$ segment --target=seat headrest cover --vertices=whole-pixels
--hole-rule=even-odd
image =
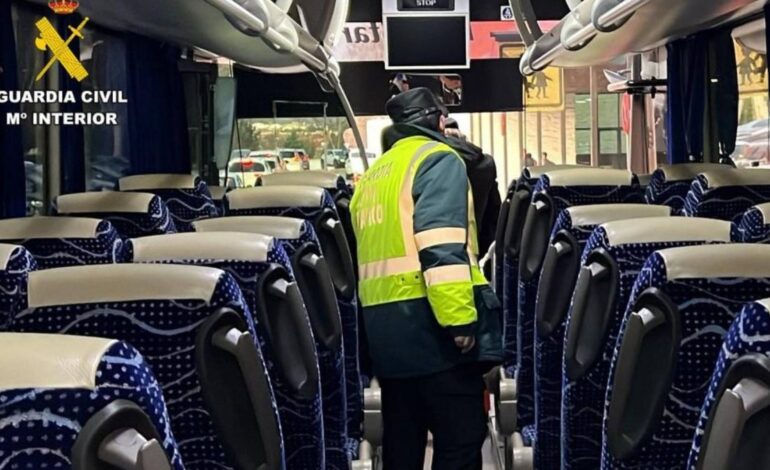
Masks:
[[[703,173],[703,177],[706,179],[709,188],[715,188],[737,186],[747,186],[770,185],[770,169],[743,169],[739,170],[726,167],[726,169],[714,170],[710,170]]]
[[[768,314],[770,314],[770,298],[764,298],[766,299],[761,299],[754,302],[758,304],[759,304],[768,311]]]
[[[317,171],[285,172],[280,172],[262,176],[262,182],[263,186],[280,186],[285,185],[312,186],[330,189],[335,189],[344,183],[344,178],[337,173],[325,171]]]
[[[616,246],[634,243],[691,242],[695,241],[712,242],[722,242],[727,243],[731,241],[731,222],[704,218],[666,217],[647,218],[643,221],[633,220],[618,220],[605,223],[602,227],[606,234],[608,243],[612,246]]]
[[[591,168],[583,168],[581,169],[569,169],[561,171],[552,171],[546,172],[544,176],[548,177],[551,186],[625,186],[632,185],[634,179],[634,175],[628,171],[622,170]]]
[[[58,213],[63,214],[94,213],[148,213],[151,203],[156,196],[151,193],[104,191],[102,192],[91,192],[63,195],[58,197],[56,201],[57,209]]]
[[[0,390],[23,389],[73,389],[80,388],[94,391],[96,387],[96,375],[104,355],[117,341],[98,338],[51,334],[11,333],[0,333]]]
[[[5,244],[0,244],[0,270],[6,269],[9,261],[12,255],[18,250],[23,248],[17,245]]]
[[[146,175],[139,175],[124,177],[119,180],[119,187],[121,191],[130,191],[160,189],[194,189],[197,181],[197,177],[187,174],[150,174]]]
[[[218,269],[194,266],[138,263],[132,264],[101,265],[60,268],[32,272],[29,279],[28,302],[30,309],[49,306],[88,304],[102,302],[121,302],[141,300],[201,300],[209,303],[219,280],[224,273]]]
[[[573,226],[580,226],[599,225],[610,221],[624,219],[655,217],[663,217],[671,215],[671,208],[667,206],[640,204],[610,204],[606,205],[591,205],[571,207],[566,210],[570,215]]]
[[[726,245],[702,245],[662,250],[658,252],[664,260],[668,280],[706,278],[727,278],[738,277],[759,278],[770,277],[770,245],[740,244],[728,244]]]
[[[228,206],[230,210],[265,208],[286,207],[321,207],[325,192],[324,188],[305,186],[274,186],[270,187],[260,187],[237,189],[227,194]]]
[[[763,218],[763,222],[766,224],[770,222],[770,203],[763,203],[765,204],[760,204],[756,206],[753,207],[760,212]]]
[[[727,165],[715,163],[685,163],[687,164],[665,165],[660,167],[659,169],[664,175],[667,182],[692,180],[702,173],[714,170],[718,171],[727,170],[734,170],[733,168]]]
[[[250,233],[224,232],[197,233],[193,232],[144,237],[131,240],[134,262],[180,261],[191,260],[221,260],[267,262],[268,253],[273,249],[274,239],[269,236]]]
[[[54,217],[38,216],[4,220],[0,221],[0,239],[8,240],[62,238],[97,238],[97,229],[102,220],[92,218],[70,217]]]
[[[216,187],[209,187],[210,194],[213,200],[218,201],[219,201],[223,200],[228,190],[224,187],[218,186],[214,186]]]
[[[213,218],[194,222],[193,225],[197,232],[238,232],[255,233],[269,235],[278,239],[287,240],[293,240],[301,237],[303,227],[305,223],[302,219],[297,219],[285,217],[261,216],[238,216],[234,217]]]
[[[539,178],[543,175],[550,172],[559,171],[570,169],[574,169],[585,168],[585,166],[579,165],[568,165],[549,165],[529,167],[525,168],[522,173],[522,176],[527,179],[535,179]]]

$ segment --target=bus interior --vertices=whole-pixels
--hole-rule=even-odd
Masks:
[[[361,176],[385,154],[381,134],[391,124],[384,103],[406,90],[425,86],[448,108],[458,136],[495,161],[499,210],[479,223],[479,232],[491,234],[479,262],[498,299],[505,360],[485,375],[488,431],[480,470],[770,469],[770,89],[767,27],[770,5],[763,0],[135,0],[7,0],[0,3],[0,469],[147,470],[382,470],[382,396],[370,359],[358,292],[358,253],[350,206]],[[424,469],[430,468],[433,442],[429,438]]]

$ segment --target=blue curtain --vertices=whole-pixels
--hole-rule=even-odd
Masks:
[[[700,34],[668,44],[668,80],[667,88],[668,110],[667,119],[668,155],[669,163],[673,164],[694,161],[703,161],[703,135],[708,57],[708,37],[704,34]]]
[[[60,155],[61,189],[62,194],[81,192],[86,191],[84,148],[84,130],[82,126],[72,126],[60,126]],[[82,19],[79,14],[57,17],[57,28],[60,35],[64,38],[68,38],[71,33],[69,27],[77,28]],[[59,74],[59,86],[61,91],[72,91],[78,98],[81,92],[81,84],[76,80],[70,77],[68,73],[62,68]],[[82,105],[79,98],[73,103],[66,103],[61,105],[61,111],[73,113],[82,112]],[[80,41],[76,39],[70,43],[70,49],[79,57]]]
[[[0,218],[19,217],[25,215],[26,194],[25,189],[25,172],[21,126],[8,126],[5,121],[7,114],[19,112],[19,105],[0,104]],[[7,90],[19,90],[14,29],[12,22],[11,2],[5,1],[0,3],[0,89]]]
[[[735,151],[738,125],[738,111],[739,93],[735,47],[730,30],[723,30],[715,33],[710,39],[710,47],[709,64],[710,76],[709,80],[712,106],[709,115],[715,120],[719,157],[728,157]]]
[[[131,174],[164,173],[189,173],[191,169],[187,122],[182,76],[178,68],[179,50],[147,38],[129,34],[126,38],[128,85],[128,107]]]

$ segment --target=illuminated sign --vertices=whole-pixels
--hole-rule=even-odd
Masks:
[[[453,11],[455,6],[454,4],[454,0],[399,0],[398,7],[399,11]]]

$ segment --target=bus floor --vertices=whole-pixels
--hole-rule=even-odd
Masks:
[[[482,449],[483,463],[481,470],[498,470],[498,465],[495,463],[496,459],[490,439],[488,437]],[[432,438],[429,437],[428,445],[426,451],[426,460],[424,466],[424,470],[431,470],[431,464],[433,452],[432,442]]]

